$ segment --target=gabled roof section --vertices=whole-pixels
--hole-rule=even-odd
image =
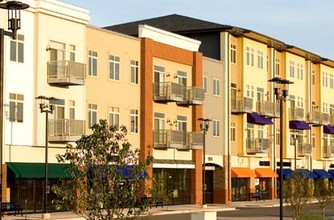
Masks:
[[[106,29],[125,34],[133,36],[138,36],[138,25],[147,25],[167,31],[175,33],[179,33],[186,34],[184,33],[203,32],[219,32],[223,30],[235,28],[235,27],[227,25],[223,25],[215,23],[188,17],[175,14],[165,16],[142,20],[127,23],[116,25],[104,27]]]

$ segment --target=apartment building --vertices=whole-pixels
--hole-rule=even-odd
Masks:
[[[332,179],[331,170],[333,166],[333,134],[331,118],[333,103],[329,100],[332,92],[334,62],[313,53],[264,35],[254,31],[232,26],[218,24],[178,15],[171,15],[161,17],[138,21],[106,27],[108,29],[134,36],[138,34],[134,28],[140,23],[156,27],[201,41],[201,45],[199,51],[203,53],[203,87],[206,92],[203,110],[204,116],[213,120],[207,136],[206,173],[206,194],[206,201],[223,202],[250,200],[250,193],[260,190],[266,191],[269,198],[277,198],[278,175],[282,175],[286,179],[292,171],[307,171],[307,177],[316,181],[320,178]],[[279,77],[293,82],[289,89],[289,95],[283,103],[282,118],[273,83],[268,81],[275,77]],[[277,171],[281,163],[284,169],[282,174]],[[280,130],[280,120],[283,120],[283,131]],[[279,162],[281,152],[284,160]],[[279,151],[281,143],[283,147],[283,152]],[[282,134],[283,143],[279,142]]]
[[[3,201],[14,201],[31,210],[38,211],[43,210],[45,186],[45,175],[44,170],[46,142],[46,124],[48,125],[48,152],[49,174],[48,179],[49,185],[57,183],[58,179],[64,177],[61,165],[57,163],[56,154],[64,154],[66,144],[75,141],[84,133],[86,116],[85,102],[86,50],[86,26],[89,21],[88,10],[76,7],[53,0],[44,0],[32,1],[28,0],[24,2],[30,6],[27,10],[22,11],[21,28],[18,32],[17,41],[6,37],[5,41],[5,86],[4,99],[5,107],[3,159],[2,196]],[[54,110],[48,114],[50,120],[46,121],[46,113],[41,113],[39,103],[38,96],[53,97],[57,98],[54,104]],[[51,202],[54,196],[51,192],[48,199],[49,209],[53,209]],[[3,15],[8,12],[0,11]],[[2,24],[5,29],[6,24]]]

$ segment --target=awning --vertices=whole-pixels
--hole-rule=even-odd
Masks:
[[[325,170],[323,169],[313,169],[313,173],[318,177],[315,179],[321,179],[325,178],[332,179],[333,177],[334,176]]]
[[[252,113],[247,113],[247,122],[252,124],[265,125],[273,124],[272,120],[268,118],[261,116],[258,114],[254,112]]]
[[[237,167],[239,168],[231,168],[231,177],[234,178],[247,178],[256,177],[254,170],[252,170],[248,168],[243,168]]]
[[[310,126],[304,121],[289,121],[289,127],[290,129],[303,130],[310,130]]]
[[[334,179],[334,170],[328,170],[328,173],[332,175]]]
[[[292,172],[295,172],[290,169],[286,169],[288,168],[284,169],[283,170],[283,179],[287,179],[291,177],[290,176],[294,173]],[[276,171],[279,176],[280,176],[280,169],[277,169]]]
[[[112,170],[110,166],[90,166],[88,169],[88,178],[92,180],[95,174],[95,173],[103,176],[103,178],[108,177],[106,176],[110,177],[113,175],[120,175],[125,178],[134,178],[136,177],[141,178],[145,178],[148,176],[146,172],[137,173],[139,172],[137,171],[133,171],[135,170],[134,166],[130,165],[125,165],[127,166],[115,166],[116,170]],[[107,171],[109,170],[110,172]]]
[[[334,127],[327,125],[323,125],[323,133],[330,134],[334,134]]]
[[[316,179],[317,177],[318,176],[309,170],[307,169],[297,169],[296,173],[297,172],[303,175],[304,175],[305,178],[310,179]]]
[[[45,178],[45,163],[21,163],[9,162],[11,163],[7,163],[9,175],[11,175],[16,179],[34,179]],[[71,166],[68,164],[59,164],[49,163],[48,166],[48,178],[52,179],[65,178],[69,178],[69,176],[65,171],[66,167]]]
[[[255,171],[256,176],[259,178],[275,178],[279,176],[270,168],[256,168]]]

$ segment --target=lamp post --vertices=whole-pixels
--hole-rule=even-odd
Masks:
[[[203,163],[202,170],[203,168],[202,181],[202,207],[205,208],[206,208],[205,201],[206,183],[205,182],[205,152],[206,148],[205,139],[206,134],[209,128],[209,123],[211,120],[207,118],[200,118],[197,120],[201,121],[200,127],[203,132]]]
[[[286,79],[283,79],[279,77],[275,77],[268,81],[274,83],[274,94],[276,98],[276,101],[278,101],[280,106],[280,150],[279,148],[280,154],[280,162],[279,166],[280,170],[279,182],[280,212],[280,220],[283,220],[283,136],[284,132],[283,131],[284,127],[283,112],[283,102],[285,102],[288,96],[288,88],[289,84],[293,84],[294,83]]]
[[[294,131],[292,135],[292,137],[294,141],[294,168],[295,172],[297,168],[296,162],[297,164],[297,142],[299,135],[298,131]]]
[[[2,207],[2,199],[3,189],[2,191],[3,186],[2,182],[3,182],[2,178],[3,150],[3,125],[4,117],[3,119],[4,95],[4,35],[9,36],[16,40],[17,30],[21,28],[21,17],[20,10],[27,9],[29,5],[22,3],[18,1],[9,1],[5,3],[0,3],[0,8],[8,10],[8,28],[12,32],[6,31],[2,28],[0,28],[0,85],[0,207]],[[0,220],[2,219],[2,212],[0,208]]]
[[[48,180],[48,114],[51,113],[52,115],[54,108],[54,101],[57,100],[53,97],[38,96],[36,99],[39,99],[40,103],[39,102],[39,106],[41,113],[46,113],[45,130],[45,176],[44,195],[44,213],[47,214],[48,195],[49,191]]]

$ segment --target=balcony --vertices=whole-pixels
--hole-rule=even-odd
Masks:
[[[276,118],[280,117],[280,109],[279,104],[271,102],[265,101],[257,101],[256,104],[256,112],[260,115],[272,118]]]
[[[304,119],[304,109],[302,108],[289,108],[289,120],[292,121],[303,121]]]
[[[328,125],[330,122],[330,115],[327,113],[322,113],[322,124],[324,125]]]
[[[236,114],[251,113],[253,108],[253,102],[252,98],[244,97],[238,97],[236,98],[232,98],[231,103],[231,110],[232,114]]]
[[[157,149],[165,149],[172,148],[180,150],[190,150],[189,145],[187,145],[187,132],[182,131],[170,130],[154,130],[153,133],[154,148]]]
[[[204,97],[204,89],[202,88],[196,87],[190,86],[192,87],[188,87],[186,91],[185,98],[183,101],[179,102],[177,102],[177,105],[203,105]]]
[[[203,133],[201,132],[189,132],[188,135],[188,139],[187,143],[188,143],[190,149],[196,149],[200,150],[203,149]]]
[[[299,157],[310,156],[312,152],[312,145],[308,143],[299,143],[297,146],[297,154]]]
[[[49,127],[49,142],[73,142],[81,138],[82,135],[85,134],[85,121],[83,120],[62,119],[61,119],[49,119],[48,123]]]
[[[261,138],[247,138],[246,141],[246,150],[247,154],[265,153],[267,153],[270,146],[270,142],[269,139]]]
[[[334,114],[330,114],[329,117],[329,125],[334,126]]]
[[[323,158],[333,158],[334,156],[334,145],[326,144],[324,144],[323,147]]]
[[[65,61],[54,61],[48,62],[47,66],[47,70],[48,82],[50,85],[61,86],[80,85],[84,85],[84,81],[86,72],[85,64],[75,62],[71,61],[67,61],[63,60]]]
[[[181,102],[185,100],[186,88],[184,85],[176,83],[170,82],[161,82],[159,83],[154,83],[153,86],[154,101],[159,102]]]
[[[323,124],[322,119],[322,114],[321,112],[313,111],[312,112],[308,112],[306,116],[306,122],[310,124],[313,124],[315,126],[319,126]]]

